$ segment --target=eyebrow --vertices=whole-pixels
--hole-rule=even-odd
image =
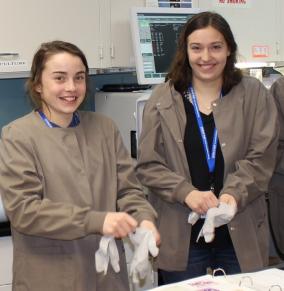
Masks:
[[[213,42],[212,44],[224,44],[224,41],[215,41],[217,42]]]
[[[54,74],[62,74],[67,75],[67,72],[61,71],[55,71],[51,73]],[[77,74],[75,75],[82,74],[86,74],[86,71],[80,71],[75,73]]]
[[[224,44],[224,42],[222,41],[216,41],[209,44],[209,45]],[[198,42],[189,42],[189,45],[202,45],[202,43]]]

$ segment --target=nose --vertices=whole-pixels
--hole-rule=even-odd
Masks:
[[[204,48],[202,52],[202,60],[207,61],[210,59],[210,52],[208,48]]]
[[[74,91],[75,89],[75,83],[73,79],[71,78],[67,80],[65,88],[67,91]]]

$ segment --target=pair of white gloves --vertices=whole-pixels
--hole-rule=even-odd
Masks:
[[[198,242],[199,238],[203,236],[206,243],[207,242],[208,243],[213,241],[215,233],[215,228],[216,228],[223,225],[228,223],[232,220],[235,215],[237,211],[237,207],[235,206],[230,205],[226,203],[220,202],[221,203],[217,206],[219,207],[214,207],[209,209],[206,214],[204,223],[202,227],[198,236],[197,240]],[[193,225],[197,222],[196,221],[200,218],[200,215],[195,212],[191,212],[188,218],[188,222]]]
[[[150,266],[149,257],[149,253],[155,258],[158,254],[159,250],[156,244],[155,238],[153,232],[147,229],[139,227],[134,232],[129,234],[130,241],[134,244],[134,254],[130,266],[130,275],[134,283],[138,283],[140,279],[144,279],[148,272]],[[97,272],[104,272],[105,275],[107,272],[109,261],[117,274],[120,270],[119,263],[119,255],[115,241],[114,236],[103,236],[100,242],[99,248],[95,254],[95,260],[96,268]]]

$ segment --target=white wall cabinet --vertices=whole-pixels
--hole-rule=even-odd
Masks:
[[[104,68],[114,66],[133,66],[133,58],[130,29],[130,6],[144,6],[144,0],[83,0],[79,1],[71,0],[62,0],[58,1],[54,0],[47,1],[43,0],[10,0],[8,1],[0,0],[1,6],[1,14],[0,23],[1,31],[0,54],[0,72],[6,72],[24,70],[29,70],[32,58],[39,45],[43,42],[59,39],[65,40],[73,43],[79,46],[86,54],[90,68]],[[27,65],[16,66],[22,61],[27,61]],[[6,53],[15,53],[18,55],[2,55]],[[8,61],[13,61],[9,67]]]
[[[284,62],[284,1],[282,0],[278,0],[279,4],[278,13],[280,16],[280,22],[279,26],[280,34],[279,39],[280,37],[280,55],[281,59],[280,60]]]
[[[103,63],[105,67],[135,67],[134,54],[132,48],[132,44],[130,24],[130,13],[131,7],[141,7],[145,6],[145,0],[125,0],[121,1],[115,0],[104,0],[105,6],[105,17],[108,21],[103,28],[105,37],[104,40],[104,46],[105,58]]]
[[[269,1],[265,0],[249,0],[243,1],[244,5],[233,3],[242,1],[200,0],[194,0],[195,6],[205,10],[212,10],[217,12],[224,16],[230,25],[233,32],[239,48],[239,61],[251,61],[255,62],[257,61],[266,62],[283,60],[283,55],[281,58],[280,45],[280,30],[281,32],[280,22],[283,12],[283,0],[273,0]],[[282,5],[282,9],[281,11],[280,4]]]
[[[1,14],[0,23],[1,31],[0,54],[7,53],[15,53],[19,54],[18,58],[1,56],[0,61],[7,60],[24,60],[28,62],[28,71],[34,53],[42,42],[50,41],[56,39],[60,39],[72,42],[78,45],[86,54],[91,67],[97,67],[99,63],[98,47],[100,42],[99,26],[100,16],[99,18],[100,9],[99,0],[84,0],[80,1],[68,0],[62,0],[58,1],[54,0],[47,1],[43,0],[29,0],[25,1],[19,0],[11,0],[7,1],[1,0]],[[0,71],[4,71],[3,67]]]
[[[86,54],[90,68],[127,67],[134,67],[134,61],[130,30],[130,7],[135,6],[145,6],[145,0],[83,0],[79,1],[71,0],[48,0],[12,0],[6,1],[0,0],[1,10],[0,26],[1,30],[0,55],[0,72],[28,71],[34,53],[42,42],[58,39],[62,39],[77,44]],[[215,10],[224,16],[230,24],[239,46],[240,61],[284,61],[284,34],[282,29],[284,22],[282,15],[284,8],[283,0],[245,0],[246,4],[243,8],[233,4],[222,5],[218,2],[230,2],[226,0],[193,0],[193,6],[206,10]],[[19,55],[2,56],[4,53],[15,53]],[[21,65],[21,61],[28,61],[25,65]],[[13,65],[8,65],[11,60]]]

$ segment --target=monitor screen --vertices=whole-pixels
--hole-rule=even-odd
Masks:
[[[141,8],[132,8],[131,22],[132,36],[135,60],[138,84],[156,84],[164,82],[167,73],[176,50],[179,35],[186,21],[195,14],[200,12],[200,9],[188,8],[161,8],[141,7]]]

